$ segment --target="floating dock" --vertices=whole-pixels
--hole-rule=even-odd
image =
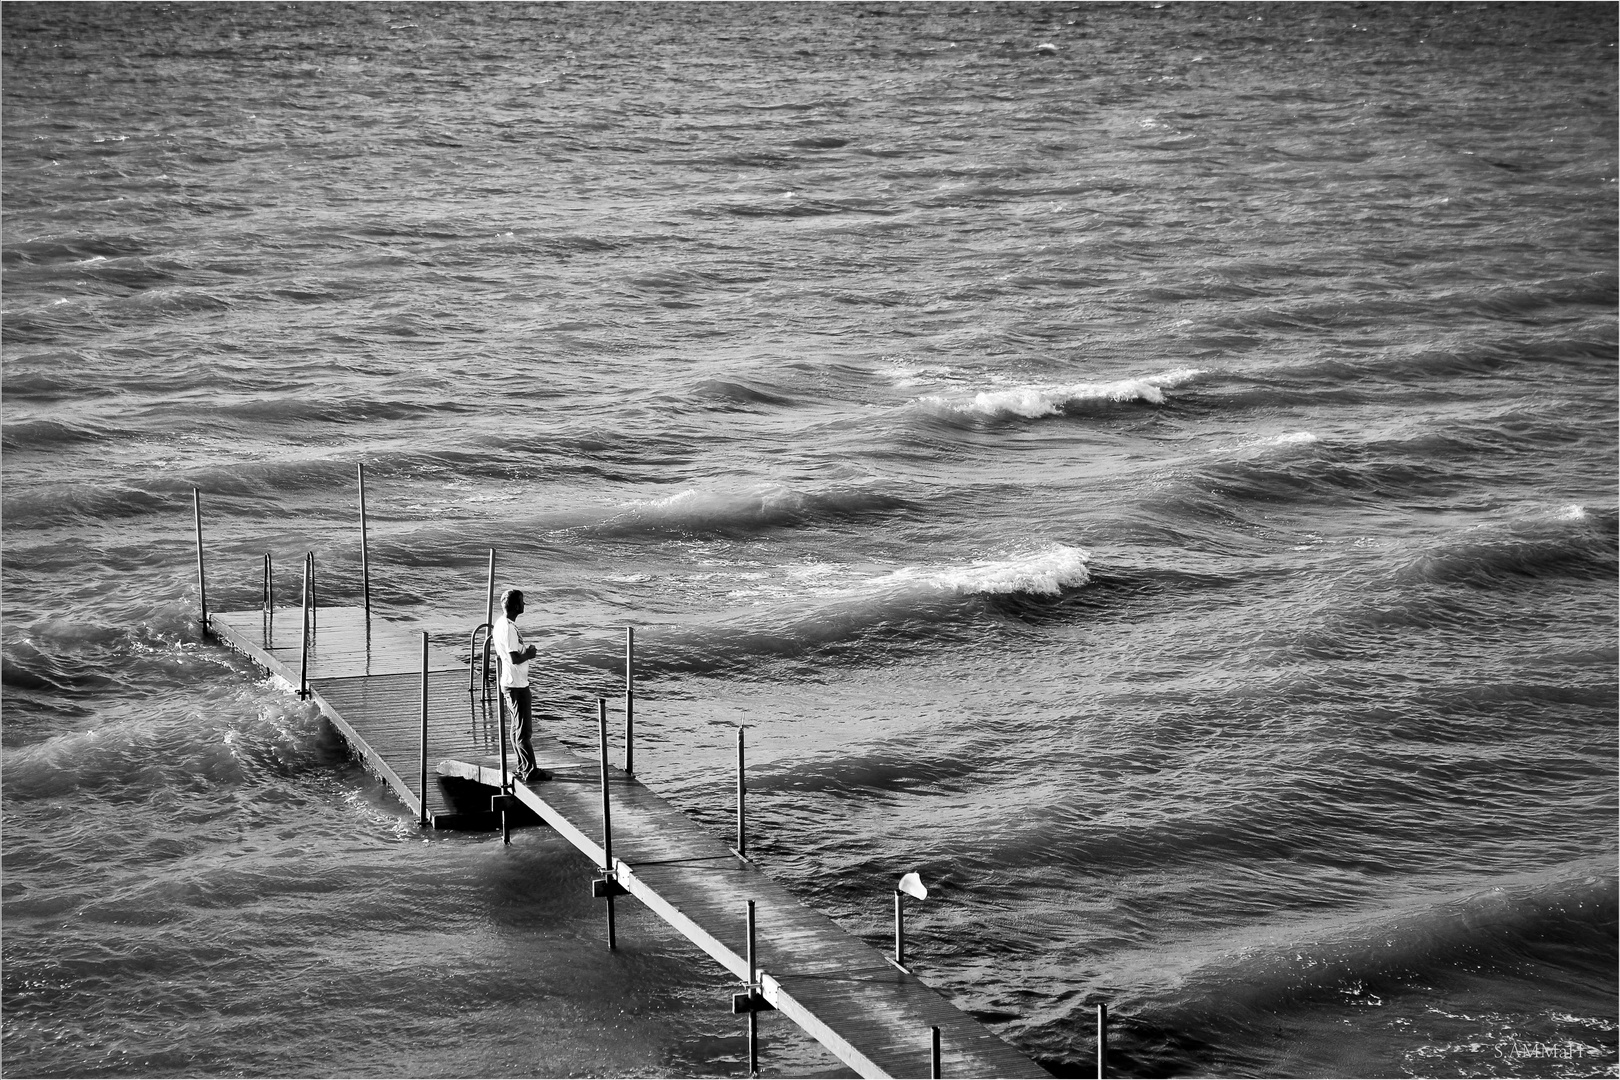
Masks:
[[[798,901],[750,860],[706,832],[630,774],[607,763],[604,711],[601,762],[581,757],[543,734],[533,742],[540,767],[553,774],[549,781],[504,784],[509,805],[525,807],[579,849],[599,874],[592,890],[608,904],[610,943],[614,895],[631,895],[668,922],[745,984],[732,1006],[754,1023],[767,1008],[788,1017],[864,1077],[1045,1077],[1049,1074],[889,958]],[[258,663],[290,690],[307,694],[361,757],[425,825],[443,828],[490,827],[489,799],[502,794],[500,715],[464,661],[430,647],[426,634],[371,617],[364,607],[268,608],[207,615],[204,622],[218,638]],[[456,786],[480,796],[472,807],[453,797]],[[305,649],[305,619],[313,623]]]

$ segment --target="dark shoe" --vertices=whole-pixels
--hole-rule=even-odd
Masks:
[[[532,770],[523,778],[524,782],[535,782],[544,781],[552,779],[551,773],[537,768]]]

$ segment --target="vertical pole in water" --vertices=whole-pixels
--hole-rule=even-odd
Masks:
[[[311,588],[310,576],[311,570],[311,557],[307,554],[304,564],[304,576],[302,602],[301,656],[299,698],[303,699],[309,696],[307,687],[308,675],[311,621],[310,614]]]
[[[202,630],[206,636],[210,631],[207,604],[204,565],[204,556],[200,504],[200,490],[194,487],[194,518],[197,553],[197,561]]]
[[[428,700],[429,678],[429,643],[427,631],[422,633],[421,656],[422,660],[421,675],[420,729],[421,741],[419,795],[419,826],[424,827],[428,825],[427,796],[428,764]]]
[[[758,1076],[758,1019],[756,949],[756,922],[755,901],[751,899],[747,901],[747,941],[748,993],[750,1007],[748,1013],[748,1035],[749,1077]]]
[[[1107,1023],[1107,1003],[1097,1003],[1097,1074],[1098,1080],[1103,1080],[1106,1076],[1107,1037],[1106,1033]]]
[[[366,508],[363,463],[357,465],[357,480],[358,484],[361,533],[361,547],[364,607],[367,630],[369,634],[371,612],[369,592],[369,568]]]
[[[271,553],[266,552],[264,556],[264,572],[263,595],[264,617],[264,637],[266,648],[271,647],[274,609],[272,559]]]
[[[612,878],[614,867],[612,844],[611,812],[609,793],[609,765],[607,727],[607,700],[599,697],[597,701],[598,709],[603,831],[604,875]],[[609,949],[616,950],[614,895],[610,888],[607,895],[607,918]]]
[[[931,1031],[931,1068],[930,1075],[933,1080],[940,1080],[942,1075],[941,1062],[941,1034],[939,1026],[932,1026]]]
[[[895,962],[898,967],[904,968],[903,893],[897,888],[894,892],[894,930]]]
[[[633,660],[634,640],[632,627],[626,627],[625,652],[625,772],[630,775],[634,775],[633,756],[633,738],[634,734],[633,721],[634,694],[633,685]]]
[[[746,858],[745,801],[745,751],[744,747],[745,729],[739,725],[737,732],[737,770],[736,793],[737,825],[737,841],[735,851],[739,857]]]
[[[318,620],[318,602],[316,598],[316,591],[315,572],[316,562],[314,553],[311,551],[307,553],[310,626],[313,632]]]

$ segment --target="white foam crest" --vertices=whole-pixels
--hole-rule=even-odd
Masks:
[[[1062,386],[1031,386],[981,392],[966,401],[931,394],[918,400],[923,406],[949,412],[990,416],[1018,416],[1037,418],[1059,413],[1070,405],[1104,401],[1115,402],[1142,401],[1156,405],[1165,402],[1164,388],[1178,386],[1204,373],[1202,369],[1185,368],[1150,376],[1099,383],[1081,383]]]
[[[688,488],[663,497],[620,503],[614,512],[598,524],[610,528],[630,528],[638,525],[667,527],[754,526],[786,521],[818,513],[834,514],[876,512],[892,509],[903,503],[890,489],[893,484],[879,484],[868,478],[801,487],[781,482],[765,482],[734,490],[711,490]]]
[[[1272,449],[1278,448],[1312,446],[1320,442],[1319,438],[1309,431],[1299,431],[1261,437],[1257,436],[1247,437],[1242,441],[1214,448],[1212,452],[1216,454],[1227,454],[1239,457],[1265,456]]]
[[[1570,504],[1560,508],[1555,512],[1554,517],[1559,520],[1579,520],[1584,519],[1589,515],[1584,506],[1577,504]]]
[[[909,388],[925,381],[955,381],[953,369],[944,365],[903,363],[894,358],[884,357],[885,366],[878,369],[879,373],[888,377],[895,388]]]
[[[1161,388],[1172,388],[1191,381],[1197,377],[1208,373],[1207,369],[1195,368],[1182,368],[1155,375],[1146,377],[1145,381]]]
[[[921,588],[960,595],[1033,594],[1056,595],[1064,589],[1077,587],[1089,581],[1088,562],[1091,554],[1084,549],[1065,545],[1055,545],[1040,551],[1004,560],[977,562],[966,566],[945,568],[904,568],[868,584],[879,592],[906,591]]]
[[[699,501],[702,497],[696,489],[688,488],[674,494],[659,499],[636,501],[625,504],[625,508],[630,510],[647,509],[657,509],[661,510],[692,505]]]
[[[763,512],[801,507],[805,500],[804,494],[786,485],[775,484],[761,487],[749,492],[737,493],[705,491],[689,488],[661,498],[628,502],[622,505],[622,510],[629,513],[659,517],[676,517]]]

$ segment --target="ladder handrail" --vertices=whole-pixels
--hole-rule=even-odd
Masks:
[[[476,674],[480,665],[480,659],[477,643],[479,632],[486,632],[482,660],[483,683],[486,693],[491,680],[490,663],[492,656],[492,640],[490,636],[493,630],[492,623],[486,622],[475,627],[470,636],[469,683],[469,695],[475,693]]]

